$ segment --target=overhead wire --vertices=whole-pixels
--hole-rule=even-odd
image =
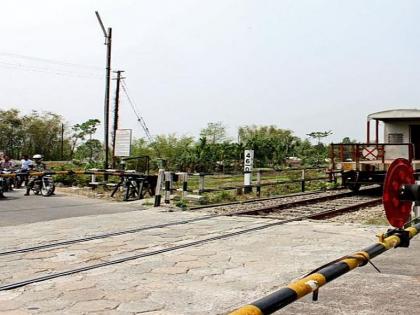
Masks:
[[[12,57],[15,58],[33,60],[41,62],[59,65],[75,67],[84,68],[88,68],[100,70],[103,70],[103,67],[90,65],[75,63],[68,62],[55,60],[44,58],[30,56],[18,54],[4,52],[0,52],[0,56]]]
[[[82,78],[95,78],[99,79],[104,78],[98,72],[103,69],[102,67],[90,65],[69,62],[50,59],[31,56],[5,52],[0,52],[0,67],[12,69],[17,69],[25,71],[55,74],[53,75],[68,76]],[[57,68],[45,67],[47,64],[56,66]],[[72,70],[68,70],[69,68],[73,68]]]
[[[34,66],[22,64],[20,63],[15,63],[5,62],[0,60],[0,67],[11,69],[15,69],[25,71],[35,72],[42,73],[47,73],[57,75],[74,77],[83,78],[91,78],[100,79],[103,77],[95,73],[79,72],[70,71],[59,69],[60,70],[54,69]]]
[[[126,95],[128,101],[138,121],[145,133],[147,138],[151,142],[153,141],[153,137],[152,137],[144,119],[138,112],[137,106],[136,105],[132,98],[129,96],[128,91],[126,84],[124,80],[121,80],[121,85],[125,95]]]

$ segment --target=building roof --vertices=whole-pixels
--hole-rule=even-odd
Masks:
[[[368,115],[368,120],[374,119],[377,120],[385,121],[398,120],[420,120],[420,109],[417,109],[413,108],[411,109],[399,109],[389,110],[373,113]]]

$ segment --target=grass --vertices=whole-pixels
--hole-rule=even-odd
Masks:
[[[379,217],[373,217],[363,221],[363,224],[370,225],[384,225],[388,226],[389,224],[385,216]]]
[[[261,197],[268,197],[299,192],[301,191],[301,182],[282,184],[274,184],[277,182],[281,182],[300,179],[302,174],[301,170],[285,170],[281,171],[267,171],[262,173],[261,178],[261,183],[273,183],[273,185],[261,186]],[[256,187],[251,194],[239,194],[234,190],[228,190],[202,193],[199,204],[211,204],[238,201],[242,201],[256,198]],[[239,187],[243,185],[243,175],[239,174],[231,175],[222,174],[218,175],[205,175],[204,184],[205,189],[216,189],[226,187]],[[58,182],[63,182],[67,185],[74,185],[80,187],[87,186],[91,179],[91,175],[81,175],[77,176],[65,175],[56,175],[55,180]],[[306,182],[306,191],[331,188],[335,185],[324,181],[319,180],[317,181]],[[174,203],[182,209],[186,209],[191,202],[182,198],[179,192],[176,192]],[[321,169],[317,170],[305,170],[305,178],[316,178],[325,176],[324,170]],[[197,191],[199,187],[199,176],[189,176],[188,183],[189,190]],[[181,188],[182,182],[173,182],[173,189]],[[110,175],[109,182],[116,182],[120,179]],[[253,173],[253,184],[256,183],[257,174]],[[102,181],[104,176],[96,176],[96,181]],[[66,167],[58,165],[54,167],[59,170]],[[121,199],[120,193],[118,191],[116,200]],[[101,192],[101,188],[97,187],[96,192]]]

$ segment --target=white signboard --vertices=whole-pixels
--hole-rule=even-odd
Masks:
[[[115,149],[114,156],[119,157],[129,157],[131,153],[131,148],[132,130],[130,129],[118,129],[116,130],[115,139]]]
[[[247,173],[252,171],[253,165],[254,154],[254,150],[245,150],[244,155],[244,172]]]

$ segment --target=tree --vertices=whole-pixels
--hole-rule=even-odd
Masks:
[[[86,136],[89,136],[89,141],[93,141],[92,137],[95,132],[96,132],[97,128],[100,123],[100,120],[96,119],[90,119],[80,124],[75,124],[72,128],[73,133],[72,134],[71,139],[72,137],[71,155],[72,157],[79,141],[84,141],[86,138]],[[92,160],[93,156],[93,148],[90,156],[90,160]]]
[[[349,137],[345,137],[342,139],[342,143],[345,144],[350,144],[355,143],[358,141],[354,139],[352,139]]]
[[[76,159],[81,160],[83,160],[89,158],[89,162],[102,160],[103,156],[103,148],[102,144],[99,140],[95,139],[91,139],[89,140],[88,140],[84,143],[78,146],[76,150],[74,155]]]
[[[322,143],[321,142],[321,139],[330,136],[328,135],[332,135],[332,131],[330,130],[328,131],[315,131],[308,134],[307,135],[312,138],[318,140],[318,144]]]
[[[318,165],[328,157],[328,148],[321,141],[321,139],[327,137],[332,134],[332,133],[331,129],[330,131],[315,131],[308,134],[307,134],[310,138],[317,139],[317,144],[313,147],[314,149],[311,153],[312,159],[316,165]]]
[[[254,150],[255,154],[254,158],[257,167],[269,166],[272,167],[282,165],[284,162],[287,156],[293,156],[295,152],[295,148],[298,138],[294,136],[292,131],[290,130],[278,128],[275,126],[252,126],[244,126],[239,128],[238,133],[240,142],[245,148]]]
[[[41,113],[34,111],[27,115],[21,115],[17,109],[12,109],[8,110],[0,110],[0,149],[5,151],[14,158],[18,158],[23,154],[31,155],[37,153],[43,154],[45,159],[56,160],[61,158],[61,144],[63,140],[64,150],[66,152],[69,144],[67,140],[62,138],[62,127],[64,124],[63,118],[59,115],[49,112]]]
[[[200,138],[206,138],[211,144],[220,143],[226,140],[227,136],[226,135],[226,127],[221,123],[223,122],[217,122],[213,123],[211,122],[209,123],[208,123],[206,128],[203,128],[200,132]]]
[[[25,137],[23,126],[23,121],[21,117],[19,117],[19,111],[15,109],[9,110],[0,110],[0,151],[4,151],[8,154],[12,156],[16,156],[20,155],[23,143],[24,143]]]

